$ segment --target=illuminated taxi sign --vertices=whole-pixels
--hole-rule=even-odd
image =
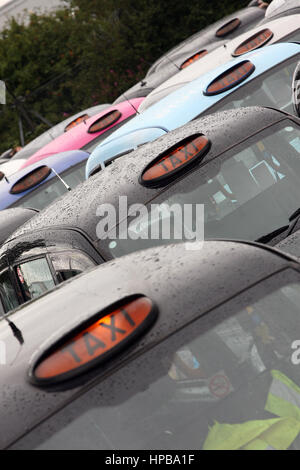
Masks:
[[[34,187],[44,181],[50,175],[52,170],[48,167],[46,166],[42,166],[32,171],[25,176],[21,178],[18,182],[14,184],[10,191],[11,194],[18,194],[28,190]]]
[[[127,347],[150,327],[157,317],[157,309],[149,298],[141,296],[132,300],[128,299],[121,304],[112,307],[99,314],[97,319],[78,328],[53,347],[32,366],[29,371],[29,379],[33,384],[41,386],[61,383],[79,376],[108,360]]]
[[[252,36],[237,47],[232,55],[235,57],[237,57],[254,50],[263,46],[269,42],[272,38],[273,36],[273,32],[269,29],[265,29],[261,31]]]
[[[222,93],[231,89],[238,85],[248,78],[255,70],[255,66],[249,61],[245,61],[233,67],[222,74],[218,77],[209,85],[203,95],[209,96],[216,95]]]
[[[65,127],[64,132],[67,132],[75,127],[84,121],[88,119],[89,119],[90,116],[87,114],[85,114],[81,116],[74,120]]]
[[[219,39],[220,38],[224,37],[233,32],[241,25],[241,21],[239,18],[235,18],[227,23],[217,30],[216,35]]]
[[[144,170],[140,178],[140,183],[147,187],[157,187],[166,184],[189,166],[205,156],[211,145],[209,140],[203,135],[193,135],[169,149],[149,164]]]
[[[90,133],[95,133],[100,132],[116,123],[122,116],[121,112],[117,110],[115,110],[108,113],[107,114],[96,121],[91,125],[88,131]]]
[[[180,67],[182,69],[183,69],[191,65],[195,62],[199,60],[201,58],[208,54],[208,52],[207,50],[203,50],[195,54],[189,58],[184,62],[182,64]]]

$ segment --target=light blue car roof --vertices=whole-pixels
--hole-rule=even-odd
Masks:
[[[141,133],[142,137],[146,135],[148,140],[137,142],[136,138],[133,145],[137,146],[157,139],[158,129],[161,129],[161,135],[177,128],[187,123],[227,96],[234,92],[242,86],[284,61],[300,53],[300,43],[281,43],[279,44],[274,44],[234,59],[227,63],[207,73],[170,94],[133,119],[108,137],[94,150],[88,160],[86,170],[86,176],[88,177],[94,169],[104,162],[121,153],[129,150],[128,146],[131,138],[127,135],[143,129],[149,129],[145,132]],[[246,60],[250,60],[255,66],[255,70],[246,80],[229,90],[214,96],[205,96],[203,93],[214,79],[236,65]],[[124,140],[124,148],[119,140],[122,136]],[[151,132],[152,127],[154,132],[152,139]]]

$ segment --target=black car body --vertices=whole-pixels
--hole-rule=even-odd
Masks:
[[[14,209],[9,209],[0,211],[0,246],[20,227],[26,222],[34,216],[37,215],[38,211],[34,209],[16,208],[12,208]]]
[[[150,236],[143,238],[135,236],[145,224],[143,220],[137,224],[130,209],[133,205],[142,204],[151,216],[151,223],[145,223],[148,231],[162,217],[172,225],[173,212],[169,211],[166,216],[157,215],[152,207],[176,204],[183,208],[186,203],[193,207],[204,205],[204,217],[205,239],[235,238],[275,244],[290,234],[291,230],[297,230],[299,195],[300,161],[300,120],[286,113],[266,108],[244,108],[239,110],[227,111],[194,121],[127,155],[115,160],[108,168],[92,177],[46,209],[13,234],[0,250],[0,285],[10,279],[9,295],[14,297],[8,300],[14,307],[34,297],[29,291],[33,279],[27,277],[24,268],[43,273],[45,284],[45,290],[94,265],[132,252],[177,240],[173,232],[165,240],[160,236],[156,239]],[[161,157],[183,146],[185,152],[198,136],[203,137],[205,149],[198,154],[199,159],[167,174],[163,181],[153,184],[144,184],[143,178],[147,168],[158,165]],[[107,231],[101,232],[107,208],[116,210],[116,218]],[[125,214],[119,215],[126,197]],[[188,241],[188,237],[178,239]]]
[[[224,242],[206,242],[201,251],[187,251],[184,244],[161,247],[127,256],[86,273],[0,321],[0,346],[7,353],[1,367],[0,402],[0,447],[14,449],[104,449],[112,452],[118,449],[218,449],[299,448],[299,374],[298,355],[295,346],[300,337],[299,310],[300,265],[293,259],[270,248],[248,243]],[[128,333],[120,315],[129,323],[129,309],[137,301],[149,304],[147,323],[142,323],[138,335],[123,345],[124,336]],[[78,343],[83,337],[91,349],[83,350],[70,379],[56,368],[74,367]],[[101,358],[101,339],[107,330],[111,342],[107,356]],[[50,359],[56,364],[45,383],[39,377]],[[83,332],[95,321],[102,332],[98,337]],[[280,385],[278,402],[271,402],[270,395],[277,395],[276,385]],[[79,363],[88,357],[84,373]],[[231,439],[226,438],[226,426],[230,428]]]

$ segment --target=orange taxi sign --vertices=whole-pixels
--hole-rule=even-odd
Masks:
[[[85,114],[77,118],[70,123],[65,127],[64,132],[67,132],[75,127],[81,123],[89,118],[89,115],[87,114]]]
[[[82,326],[74,332],[68,335],[68,339],[64,342],[60,341],[59,345],[53,346],[49,352],[44,355],[29,371],[29,380],[36,385],[49,385],[61,383],[83,374],[106,361],[121,351],[149,328],[156,318],[157,312],[153,303],[148,297],[138,297],[119,306],[108,309],[95,320],[87,326]]]
[[[145,168],[141,176],[140,181],[141,184],[147,187],[156,187],[161,186],[167,183],[185,169],[200,158],[204,157],[210,148],[211,144],[208,138],[203,135],[193,135],[169,149],[154,160]]]
[[[88,132],[91,133],[95,133],[100,132],[116,123],[122,116],[121,112],[117,110],[115,110],[108,113],[93,123],[89,128]]]
[[[44,181],[50,175],[52,170],[47,166],[44,165],[34,170],[25,176],[21,178],[18,182],[14,184],[10,191],[11,194],[19,194],[32,188]]]
[[[179,67],[182,69],[186,68],[191,65],[195,62],[199,60],[201,58],[208,54],[208,52],[207,50],[203,50],[195,54],[182,63],[183,64]]]
[[[244,81],[255,71],[255,67],[253,63],[249,61],[243,61],[228,70],[222,74],[212,81],[204,92],[203,92],[205,96],[211,96],[219,94],[229,90],[233,88],[238,85]]]
[[[232,55],[235,57],[237,57],[247,53],[264,46],[265,45],[271,40],[273,36],[273,32],[269,29],[265,29],[261,31],[252,36],[237,47]]]
[[[220,38],[224,37],[233,32],[241,25],[241,21],[239,18],[235,18],[227,23],[217,30],[216,35],[219,39]]]

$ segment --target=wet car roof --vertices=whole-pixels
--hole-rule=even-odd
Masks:
[[[275,273],[291,267],[299,268],[293,259],[267,247],[261,249],[255,244],[228,242],[207,242],[201,251],[187,251],[184,244],[152,249],[127,256],[99,267],[61,286],[37,300],[19,309],[9,317],[22,334],[24,342],[22,347],[13,335],[10,327],[5,320],[0,320],[0,341],[6,341],[8,367],[0,366],[2,377],[0,388],[0,418],[2,425],[0,436],[0,448],[6,447],[31,428],[66,404],[71,398],[75,398],[84,382],[89,381],[97,376],[97,380],[132,357],[155,345],[190,322],[251,286]],[[129,349],[103,365],[69,391],[64,387],[51,392],[34,387],[27,382],[26,375],[30,361],[73,328],[103,309],[128,296],[136,293],[146,295],[158,305],[159,315],[154,326]],[[139,266],[139,277],[136,276],[136,266]],[[99,292],[99,283],[103,286]],[[213,291],[213,295],[206,294]]]
[[[50,227],[76,227],[86,232],[92,240],[96,241],[96,226],[99,220],[96,215],[99,204],[108,203],[118,207],[120,195],[126,195],[128,199],[128,205],[139,203],[145,204],[162,190],[146,188],[140,185],[138,180],[145,166],[160,154],[185,138],[198,132],[205,134],[212,141],[212,147],[204,159],[205,163],[262,129],[290,117],[286,113],[266,108],[253,107],[226,111],[195,120],[176,130],[171,132],[152,143],[145,145],[128,155],[116,161],[104,171],[97,174],[44,210],[39,215],[13,234],[11,239],[17,239],[10,244],[10,249],[18,242],[18,237],[27,236],[31,231],[37,239],[40,230]],[[0,259],[5,251],[5,246],[0,252]]]
[[[6,239],[10,237],[13,232],[34,216],[37,215],[38,211],[31,209],[15,208],[4,210],[0,210],[0,245],[2,245]]]

